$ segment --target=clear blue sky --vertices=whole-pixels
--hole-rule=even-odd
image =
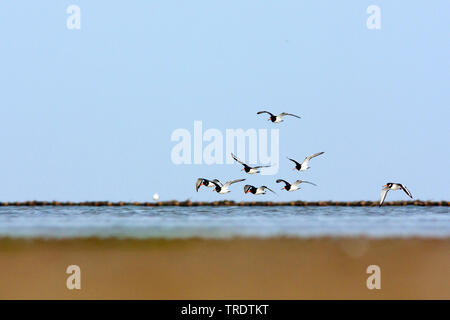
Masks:
[[[269,1],[8,1],[0,2],[0,89],[0,201],[45,200],[100,200],[149,201],[157,191],[163,200],[177,199],[206,200],[224,199],[245,200],[378,200],[381,186],[389,181],[404,183],[417,199],[449,200],[450,40],[449,1]],[[202,120],[205,129],[250,128],[271,128],[275,126],[255,112],[269,107],[276,112],[286,111],[302,115],[302,120],[292,118],[280,125],[280,172],[274,176],[244,176],[239,165],[174,165],[169,158],[172,148],[171,133],[178,128],[193,130],[193,120]],[[221,196],[204,187],[196,194],[194,184],[197,177],[228,179],[247,177],[250,184],[265,184],[277,191],[279,196],[244,196],[241,184],[232,186],[230,195]],[[303,174],[295,173],[286,156],[303,159],[307,154],[325,150],[324,155],[311,161],[311,170]],[[274,183],[275,178],[290,180],[301,178],[318,183],[318,187],[307,185],[300,191],[289,193],[280,190],[281,186]],[[81,7],[81,30],[68,30],[66,9],[71,3]],[[371,3],[381,7],[381,30],[368,30],[366,9]],[[398,190],[388,196],[389,200],[407,198]]]

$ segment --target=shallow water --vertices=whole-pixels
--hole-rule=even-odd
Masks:
[[[131,207],[0,207],[0,237],[11,237],[18,238],[25,237],[54,238],[90,237],[145,238],[187,238],[191,237],[210,238],[288,236],[295,237],[345,236],[392,237],[436,237],[443,238],[450,237],[450,216],[448,207],[418,207],[414,206],[390,207],[229,207]]]

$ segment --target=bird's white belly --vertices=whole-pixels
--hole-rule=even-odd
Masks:
[[[294,185],[292,185],[289,191],[295,191],[299,189],[299,187]]]
[[[257,195],[261,194],[265,194],[265,191],[263,190],[257,189],[255,194]]]
[[[221,194],[225,194],[230,192],[231,191],[227,189],[223,189],[218,193]]]
[[[398,185],[394,184],[395,185],[391,185],[393,186],[389,189],[394,190],[398,190],[402,188]]]
[[[248,173],[251,174],[255,174],[259,172],[258,169],[257,169],[251,168],[253,169],[250,169]]]

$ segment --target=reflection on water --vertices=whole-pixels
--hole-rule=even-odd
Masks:
[[[450,216],[448,207],[418,207],[414,206],[392,207],[257,207],[131,207],[0,207],[0,237],[34,237],[57,238],[90,237],[151,238],[178,238],[199,237],[208,238],[288,236],[293,237],[343,236],[398,237],[416,236],[421,237],[450,237]]]

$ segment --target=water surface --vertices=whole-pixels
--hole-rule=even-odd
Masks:
[[[0,207],[0,237],[26,238],[35,237],[44,238],[105,237],[130,238],[187,238],[191,237],[210,238],[253,237],[271,237],[278,236],[301,237],[340,236],[396,237],[450,237],[450,216],[448,207],[421,207],[413,206],[391,207],[294,207],[287,206],[271,207],[111,207]]]

